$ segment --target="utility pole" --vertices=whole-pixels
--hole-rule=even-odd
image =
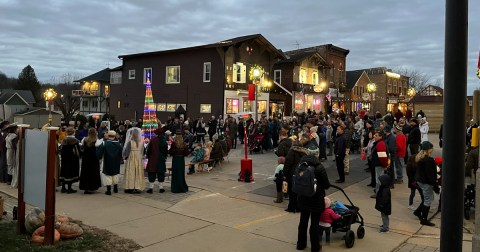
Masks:
[[[444,98],[444,146],[442,155],[443,159],[442,201],[440,245],[440,251],[462,251],[463,229],[463,211],[464,175],[465,135],[466,133],[464,128],[458,125],[458,122],[465,122],[467,78],[468,25],[468,0],[446,0],[445,46],[445,56],[444,81],[445,85]]]

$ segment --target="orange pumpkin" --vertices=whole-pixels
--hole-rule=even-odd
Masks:
[[[45,226],[41,226],[34,231],[32,235],[32,242],[38,244],[43,244],[44,240],[45,230]],[[58,242],[60,238],[60,234],[55,228],[54,230],[54,243]]]

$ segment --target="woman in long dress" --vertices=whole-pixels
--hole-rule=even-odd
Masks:
[[[88,135],[83,141],[83,154],[81,166],[81,170],[79,186],[80,190],[84,190],[84,194],[92,194],[101,187],[100,166],[99,160],[96,154],[96,150],[97,132],[93,127],[88,130]]]
[[[125,162],[125,174],[124,178],[125,186],[125,193],[139,193],[144,190],[145,184],[143,158],[143,151],[144,145],[141,136],[141,129],[135,127],[128,130],[126,136],[125,144],[123,150],[123,157],[126,161]]]
[[[183,193],[188,192],[188,186],[185,180],[185,156],[188,155],[188,146],[184,143],[183,138],[181,134],[176,134],[175,140],[172,144],[170,149],[170,153],[172,156],[172,172],[171,191],[174,193]]]

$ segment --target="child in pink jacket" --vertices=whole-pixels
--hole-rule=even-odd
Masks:
[[[338,219],[342,216],[338,214],[337,214],[330,208],[331,202],[331,201],[328,197],[324,197],[325,204],[325,208],[324,210],[320,215],[319,229],[320,237],[320,242],[322,241],[323,233],[325,230],[326,237],[326,241],[327,245],[330,244],[331,225],[333,221]]]

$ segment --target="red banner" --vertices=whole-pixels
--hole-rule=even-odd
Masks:
[[[253,101],[251,100],[255,100],[255,93],[256,85],[254,84],[248,84],[248,100]]]

